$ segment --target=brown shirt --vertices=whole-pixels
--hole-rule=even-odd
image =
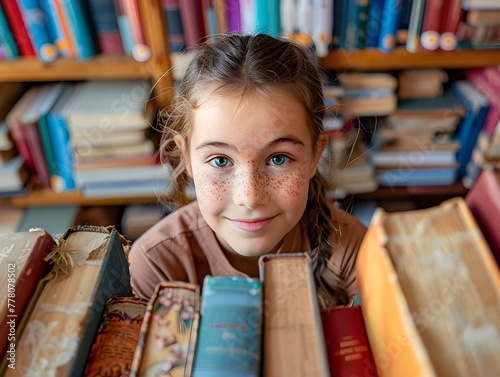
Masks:
[[[201,285],[206,275],[221,276],[248,276],[233,267],[229,262],[221,248],[214,233],[204,220],[195,201],[175,211],[160,221],[152,227],[133,243],[130,254],[131,285],[135,294],[140,297],[150,299],[156,285],[161,281],[184,281]],[[355,275],[355,262],[360,244],[366,229],[355,217],[337,208],[332,208],[333,212],[332,221],[334,228],[329,241],[332,247],[332,255],[329,266],[343,273],[345,277],[347,292],[350,297],[354,296],[357,290]],[[306,227],[304,221],[300,221],[285,237],[278,253],[303,252],[310,252],[310,246]]]

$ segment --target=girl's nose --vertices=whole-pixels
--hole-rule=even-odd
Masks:
[[[250,168],[240,172],[236,178],[233,187],[234,198],[235,204],[249,208],[255,208],[260,205],[267,204],[269,197],[268,179],[265,173],[259,169],[255,168]]]

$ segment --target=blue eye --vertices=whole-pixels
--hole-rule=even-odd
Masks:
[[[210,160],[210,164],[215,167],[220,168],[224,168],[232,165],[231,161],[227,158],[222,156],[217,156]]]
[[[271,165],[280,166],[284,165],[290,161],[290,158],[284,155],[280,154],[278,155],[276,155],[270,158],[270,160],[269,160]]]

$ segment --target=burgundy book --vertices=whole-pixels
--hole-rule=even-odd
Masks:
[[[53,237],[45,230],[37,229],[27,232],[9,233],[0,235],[0,281],[2,288],[0,292],[0,354],[5,355],[5,352],[10,350],[20,335],[19,327],[20,323],[40,280],[47,275],[51,268],[50,263],[44,260],[56,243]]]
[[[373,377],[377,376],[376,367],[366,331],[361,309],[360,305],[350,307],[341,307],[329,308],[321,310],[321,317],[325,341],[331,376],[360,376]]]
[[[485,168],[480,175],[473,186],[467,194],[465,199],[467,205],[483,234],[485,239],[489,246],[498,265],[500,266],[500,233],[498,230],[498,220],[500,216],[500,170],[491,168]]]
[[[20,51],[22,56],[36,56],[34,47],[30,38],[19,8],[17,1],[11,0],[2,0],[1,4],[3,7],[16,42]]]

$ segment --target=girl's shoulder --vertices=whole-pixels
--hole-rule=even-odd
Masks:
[[[140,244],[143,250],[153,249],[160,243],[170,242],[180,238],[191,237],[197,233],[205,231],[208,226],[202,216],[196,201],[194,201],[173,211],[147,230],[134,244]]]

